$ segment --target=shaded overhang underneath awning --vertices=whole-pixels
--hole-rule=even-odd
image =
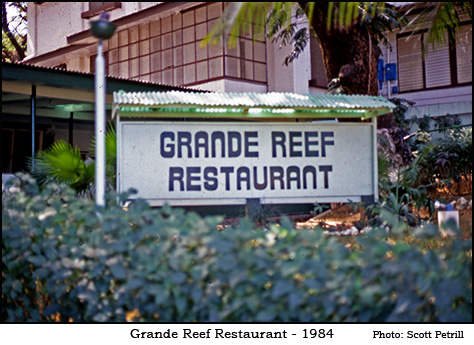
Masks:
[[[238,119],[272,119],[305,118],[311,119],[324,118],[342,118],[367,119],[386,114],[391,113],[395,105],[383,97],[359,95],[318,95],[270,92],[272,93],[199,93],[191,92],[171,91],[169,92],[114,92],[113,116],[118,115],[122,117],[193,118]]]
[[[73,112],[76,120],[92,121],[94,117],[95,99],[94,73],[88,73],[63,70],[56,68],[36,66],[22,63],[14,63],[2,62],[2,114],[30,116],[31,110],[31,99],[34,87],[36,115],[42,117],[68,119]],[[107,109],[112,109],[114,91],[124,90],[128,92],[139,91],[154,91],[189,90],[184,88],[107,76],[106,80],[107,86],[106,105]]]

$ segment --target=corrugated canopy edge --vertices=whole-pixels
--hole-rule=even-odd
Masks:
[[[120,91],[113,94],[114,101],[113,112],[113,118],[117,115],[128,117],[178,117],[217,118],[276,118],[297,117],[318,118],[339,117],[360,118],[364,119],[391,113],[395,105],[383,97],[378,96],[356,95],[299,94],[274,92],[266,93],[206,93],[177,91],[161,92],[126,92]]]

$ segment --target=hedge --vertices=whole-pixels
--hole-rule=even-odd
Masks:
[[[201,217],[178,208],[151,208],[145,201],[137,200],[126,211],[115,204],[116,196],[111,192],[106,209],[97,208],[92,200],[76,198],[73,192],[65,187],[51,184],[41,189],[29,175],[19,175],[7,183],[2,195],[2,322],[49,322],[114,322],[135,321],[158,322],[222,322],[470,322],[472,318],[472,242],[455,237],[430,250],[419,245],[420,241],[439,239],[438,229],[432,225],[414,229],[411,234],[416,240],[404,241],[405,232],[396,230],[398,224],[387,222],[394,232],[377,229],[355,239],[351,246],[340,239],[325,237],[321,229],[296,230],[289,220],[260,229],[244,218],[238,226],[222,228],[219,217]]]

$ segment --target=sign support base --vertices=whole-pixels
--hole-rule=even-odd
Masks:
[[[260,198],[247,198],[246,201],[245,211],[248,218],[252,220],[257,220],[261,214],[262,208]]]

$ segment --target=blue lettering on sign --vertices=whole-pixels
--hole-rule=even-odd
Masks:
[[[322,183],[320,188],[329,189],[329,175],[332,170],[332,165],[327,165],[315,166],[307,165],[302,168],[295,166],[290,166],[286,168],[280,166],[260,167],[254,167],[250,169],[246,167],[240,167],[236,170],[230,166],[226,166],[218,168],[214,166],[202,168],[197,166],[183,167],[169,167],[169,191],[191,192],[204,190],[209,191],[217,191],[219,187],[219,181],[223,181],[222,185],[225,190],[230,191],[233,186],[235,190],[249,190],[253,187],[258,190],[287,190],[312,189],[314,190],[318,188],[317,177]]]
[[[179,131],[176,133],[168,131],[163,131],[160,136],[160,155],[164,158],[210,158],[234,158],[242,156],[246,158],[259,158],[258,145],[258,132],[252,131],[247,131],[243,132],[243,137],[240,132],[232,131],[225,132],[219,131],[214,131],[210,135],[204,131],[198,131],[193,136],[190,132],[184,131]],[[326,151],[328,146],[334,146],[334,132],[330,132],[324,131],[320,133],[316,131],[290,131],[287,136],[286,132],[276,131],[272,131],[271,138],[272,158],[301,157],[327,157]]]
[[[221,188],[226,191],[237,190],[271,190],[330,189],[330,176],[333,170],[333,165],[315,165],[314,163],[303,166],[293,165],[286,167],[278,165],[249,167],[245,166],[236,167],[232,166],[173,166],[169,167],[168,191],[191,192],[199,192],[203,191],[216,192]],[[209,133],[205,131],[198,131],[194,134],[188,131],[163,131],[160,135],[160,156],[165,159],[176,158],[226,158],[231,159],[239,157],[252,158],[259,158],[259,133],[255,131],[214,131]],[[271,143],[271,158],[325,158],[328,154],[328,148],[335,145],[334,132],[330,131],[272,131],[270,137]]]
[[[168,131],[163,131],[160,136],[160,155],[164,158],[221,158],[252,157],[259,158],[258,145],[258,132],[254,131],[245,131],[242,136],[241,132],[231,131],[226,132],[218,131],[213,132],[209,135],[206,131],[199,131],[193,135],[189,132],[185,131],[179,131],[176,133]],[[220,145],[220,150],[217,149]]]
[[[288,139],[285,132],[276,131],[271,134],[272,140],[272,157],[275,158],[281,157],[286,159],[288,151],[288,157],[319,157],[319,151],[315,149],[319,145],[319,141],[310,139],[317,138],[319,134],[317,131],[299,132],[289,132]],[[326,157],[326,147],[335,145],[334,141],[328,138],[334,138],[334,132],[321,132],[321,142],[320,147],[321,153],[321,157]]]

